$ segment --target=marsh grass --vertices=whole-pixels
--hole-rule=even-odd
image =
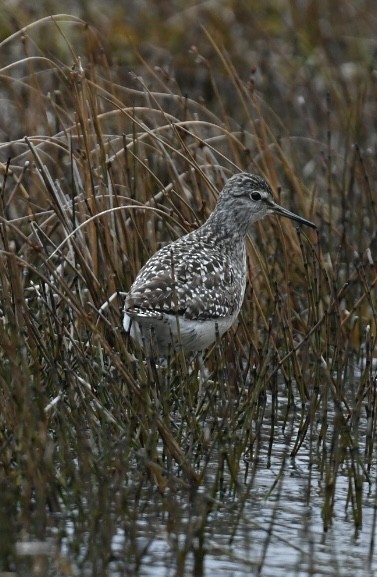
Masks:
[[[9,61],[0,71],[2,97],[9,105],[8,141],[0,145],[2,182],[0,205],[1,262],[0,395],[1,570],[25,574],[141,574],[153,561],[155,541],[166,537],[170,549],[161,556],[174,575],[203,575],[208,554],[235,561],[246,570],[261,574],[275,540],[301,551],[279,529],[279,509],[286,503],[287,474],[305,454],[303,501],[309,505],[319,489],[323,529],[332,528],[340,483],[347,482],[345,509],[357,532],[363,528],[363,505],[368,494],[375,491],[376,411],[376,170],[365,151],[376,144],[368,133],[360,135],[360,146],[353,148],[354,126],[344,126],[344,113],[350,103],[337,92],[341,82],[334,73],[332,97],[311,95],[301,119],[309,135],[298,137],[279,111],[269,107],[254,83],[240,78],[230,56],[207,30],[204,40],[213,57],[210,61],[193,46],[191,55],[211,85],[212,101],[207,104],[182,93],[177,82],[161,69],[151,67],[135,49],[136,75],[121,77],[108,61],[96,32],[76,17],[59,16],[33,23],[0,44]],[[249,282],[239,323],[205,355],[206,379],[200,383],[198,361],[176,356],[160,367],[122,333],[122,299],[143,263],[164,243],[199,226],[210,213],[223,182],[237,170],[257,171],[269,180],[278,201],[319,225],[319,232],[297,229],[290,220],[269,218],[255,226],[248,241]],[[263,502],[271,516],[258,520],[259,471],[273,471],[263,489]],[[354,125],[369,122],[370,108],[352,99]],[[37,551],[29,557],[23,553],[22,542],[52,543],[53,554]],[[252,552],[253,534],[264,535],[257,557]],[[308,552],[307,574],[312,574],[317,560]],[[370,564],[374,558],[374,529],[370,530]],[[370,88],[366,78],[362,98],[367,101]],[[297,106],[289,93],[283,106]],[[218,524],[223,527],[224,539],[217,539]]]

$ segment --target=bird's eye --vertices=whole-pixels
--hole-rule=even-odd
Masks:
[[[262,198],[260,193],[258,192],[253,192],[251,193],[251,197],[254,201],[258,201],[262,199],[260,198]]]

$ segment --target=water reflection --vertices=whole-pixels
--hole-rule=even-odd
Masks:
[[[323,423],[317,418],[313,420],[295,458],[291,458],[291,451],[303,421],[301,410],[291,410],[287,419],[288,404],[282,387],[277,401],[278,412],[272,410],[273,400],[268,394],[264,402],[263,420],[258,429],[257,451],[251,448],[249,458],[232,459],[240,438],[231,439],[227,445],[215,445],[201,486],[195,490],[180,476],[177,468],[162,491],[144,469],[138,455],[119,466],[118,473],[116,459],[122,459],[123,445],[116,439],[119,452],[110,468],[97,466],[92,478],[81,478],[79,485],[63,494],[60,514],[51,514],[49,521],[48,549],[31,556],[30,538],[18,543],[16,553],[19,562],[17,575],[95,575],[115,577],[137,575],[142,577],[203,576],[246,576],[281,577],[282,573],[303,577],[311,575],[322,576],[363,577],[375,575],[377,564],[372,546],[375,528],[375,489],[371,489],[360,465],[360,475],[352,469],[358,466],[357,457],[329,451],[338,443],[341,451],[341,429],[335,430],[336,414],[328,410],[326,437],[322,437]],[[363,478],[358,491],[362,496],[362,522],[359,529],[355,529],[354,483]],[[366,421],[361,419],[358,424],[358,444],[363,448],[366,434]],[[236,483],[227,467],[218,466],[227,460],[232,464],[239,463]],[[326,517],[325,503],[334,500],[329,522]],[[369,472],[369,479],[376,479],[375,463]],[[103,453],[98,452],[96,464],[103,459]],[[80,470],[79,460],[74,460],[78,475]]]

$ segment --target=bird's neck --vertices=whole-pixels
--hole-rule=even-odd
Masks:
[[[230,244],[234,246],[239,244],[243,245],[245,240],[249,224],[249,220],[246,218],[244,213],[230,213],[224,209],[220,210],[215,209],[208,219],[202,227],[202,233],[215,239],[215,242],[218,242],[222,244]]]

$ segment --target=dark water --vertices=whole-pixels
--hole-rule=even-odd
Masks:
[[[314,576],[367,577],[377,575],[376,526],[376,490],[377,468],[375,462],[369,472],[369,481],[362,481],[362,521],[357,530],[350,493],[350,484],[354,483],[351,460],[344,459],[336,470],[333,508],[328,527],[325,531],[324,506],[327,487],[324,464],[318,439],[319,420],[307,435],[294,461],[289,456],[299,425],[299,419],[295,416],[288,436],[282,425],[287,399],[281,396],[278,403],[279,413],[275,426],[272,448],[269,452],[270,425],[267,411],[253,479],[250,471],[246,475],[246,462],[242,462],[237,492],[229,483],[221,494],[212,495],[214,505],[206,517],[203,533],[190,541],[189,551],[184,552],[187,536],[201,519],[185,489],[171,494],[168,488],[162,497],[157,489],[141,490],[134,522],[114,514],[112,530],[103,533],[109,541],[102,546],[98,539],[105,517],[99,512],[95,531],[97,536],[96,547],[90,545],[92,538],[90,525],[80,511],[63,512],[50,518],[50,535],[37,554],[28,553],[24,544],[18,547],[19,575],[107,575],[113,577],[136,575],[144,577],[170,577],[182,575],[237,577],[253,575],[267,577],[295,576],[299,577]],[[328,413],[329,446],[334,433],[332,429],[333,415]],[[196,500],[204,499],[209,489],[206,485],[198,490]],[[360,422],[360,447],[366,428],[366,422]],[[110,508],[117,501],[117,495],[108,495]],[[213,478],[217,472],[217,461],[213,466]],[[71,520],[83,516],[81,523]],[[169,507],[174,502],[173,516]]]
[[[208,522],[211,526],[206,535],[206,553],[204,563],[204,575],[239,576],[258,575],[258,567],[262,567],[260,574],[266,577],[280,577],[284,574],[300,577],[311,575],[325,576],[362,577],[377,575],[377,564],[376,553],[371,547],[376,501],[375,489],[370,489],[366,482],[363,491],[363,524],[361,530],[355,531],[353,518],[346,510],[348,480],[346,475],[340,474],[337,479],[335,513],[331,528],[324,532],[322,514],[323,496],[318,472],[311,470],[311,501],[307,504],[308,480],[308,459],[303,452],[297,459],[294,468],[286,467],[283,479],[279,486],[279,495],[265,498],[280,472],[281,463],[275,458],[269,469],[261,465],[256,477],[251,497],[244,509],[241,521],[230,545],[230,529],[228,515],[219,513]],[[151,544],[140,575],[168,577],[175,574],[175,569],[171,562],[169,539],[162,534],[158,534]],[[122,551],[123,539],[121,535],[113,540],[114,550]],[[188,574],[192,574],[192,560],[186,568]],[[266,545],[266,533],[271,528],[271,535]],[[141,540],[144,526],[139,526]]]

